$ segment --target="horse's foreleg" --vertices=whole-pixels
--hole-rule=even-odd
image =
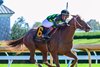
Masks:
[[[56,65],[56,67],[60,67],[59,62],[59,61],[57,53],[51,53],[51,54]]]
[[[74,60],[71,66],[72,67],[74,67],[76,63],[78,60],[76,56],[70,51],[68,52],[67,52],[66,56],[73,58],[74,58]]]

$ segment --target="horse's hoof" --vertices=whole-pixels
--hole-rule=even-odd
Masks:
[[[37,67],[42,67],[42,65],[37,63],[34,63],[39,66]]]
[[[49,67],[57,67],[55,66],[54,66],[48,63],[48,61],[42,62],[48,66]]]
[[[55,66],[49,65],[48,67],[57,67]]]
[[[75,66],[70,66],[73,67]]]
[[[51,67],[55,67],[57,66],[53,66]]]
[[[38,67],[42,67],[42,65],[40,64],[38,64]]]

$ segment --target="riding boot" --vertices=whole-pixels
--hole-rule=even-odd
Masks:
[[[45,34],[44,35],[45,40],[46,39],[50,39],[49,33],[53,30],[53,28],[49,28]]]
[[[49,28],[45,34],[44,33],[44,38],[47,39],[49,39],[51,37],[47,34],[49,34],[51,30]]]

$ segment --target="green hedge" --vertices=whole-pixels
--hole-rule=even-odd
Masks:
[[[100,38],[100,32],[75,32],[74,39],[89,39]]]

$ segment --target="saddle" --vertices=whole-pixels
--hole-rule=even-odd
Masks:
[[[42,26],[41,26],[39,27],[38,27],[37,31],[36,31],[34,39],[37,41],[49,41],[49,39],[50,39],[52,34],[53,32],[53,30],[48,33],[48,35],[50,38],[45,38],[44,36],[47,32],[47,31],[50,29]]]

